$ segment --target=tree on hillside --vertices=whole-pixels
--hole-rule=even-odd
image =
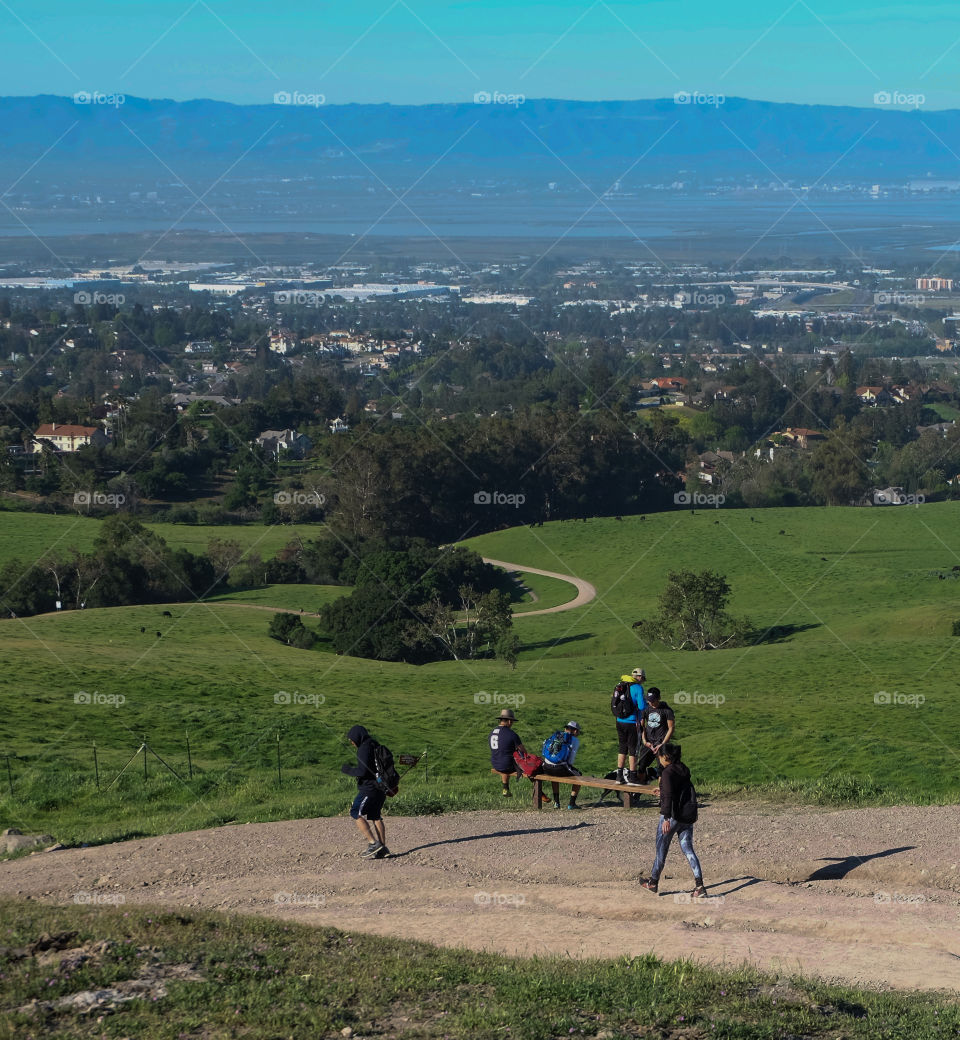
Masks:
[[[752,631],[752,627],[747,619],[733,617],[724,610],[732,590],[723,575],[709,571],[696,573],[686,570],[669,572],[667,586],[659,598],[660,611],[654,619],[637,621],[633,626],[642,640],[666,643],[673,649],[689,649],[702,650],[740,646],[746,643]]]

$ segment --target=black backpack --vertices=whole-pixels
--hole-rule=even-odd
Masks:
[[[698,816],[698,808],[697,795],[692,781],[688,780],[680,793],[675,805],[675,818],[678,823],[688,825],[697,822]]]
[[[395,767],[393,754],[386,745],[377,743],[374,749],[374,764],[376,772],[376,784],[390,797],[396,796],[399,788],[400,776]]]
[[[620,680],[615,687],[611,699],[611,711],[617,719],[627,719],[636,712],[636,706],[631,698],[630,691],[631,684]]]

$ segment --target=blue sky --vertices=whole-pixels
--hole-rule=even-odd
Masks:
[[[270,102],[278,90],[322,94],[328,103],[388,101],[398,103],[469,101],[478,90],[581,99],[666,97],[685,90],[806,103],[869,105],[880,90],[923,96],[925,108],[960,108],[960,6],[954,3],[874,4],[844,0],[785,0],[771,3],[639,2],[547,0],[543,2],[392,0],[327,3],[202,0],[91,0],[84,4],[59,0],[1,0],[0,27],[4,48],[0,95],[67,94],[90,90],[179,99],[206,97],[243,103]]]

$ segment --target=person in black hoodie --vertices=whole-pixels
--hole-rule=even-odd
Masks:
[[[658,757],[662,770],[660,778],[660,813],[656,841],[656,854],[650,880],[641,880],[641,887],[654,893],[658,892],[658,882],[673,836],[677,834],[680,846],[694,874],[695,886],[691,897],[698,899],[707,895],[703,882],[701,866],[693,846],[693,826],[697,818],[697,808],[689,769],[680,760],[682,747],[678,744],[666,743],[659,751]]]
[[[377,785],[374,752],[377,744],[363,725],[353,725],[346,737],[356,749],[357,764],[345,763],[341,766],[341,772],[356,778],[358,791],[349,814],[356,822],[359,832],[369,840],[369,846],[360,854],[365,858],[381,859],[390,854],[385,842],[385,827],[381,812],[386,796],[385,791]]]

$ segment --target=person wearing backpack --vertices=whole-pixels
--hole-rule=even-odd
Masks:
[[[641,879],[640,887],[657,894],[658,883],[673,836],[677,835],[680,846],[693,872],[695,888],[691,894],[694,899],[705,897],[707,893],[703,883],[702,870],[693,845],[693,829],[698,817],[697,798],[688,767],[681,761],[681,748],[679,744],[668,743],[659,750],[658,758],[663,769],[660,779],[660,813],[656,839],[656,853],[650,879],[646,880]]]
[[[636,770],[636,761],[638,741],[638,724],[640,715],[646,707],[643,684],[645,673],[642,668],[635,668],[631,675],[622,675],[620,681],[616,684],[611,701],[611,710],[615,717],[618,742],[618,752],[616,782],[622,784],[639,782]],[[628,769],[625,774],[624,765],[629,762]]]
[[[382,859],[390,854],[385,842],[385,827],[382,815],[382,809],[388,792],[378,781],[376,758],[377,743],[363,725],[353,725],[346,737],[356,750],[356,766],[348,762],[341,765],[341,772],[357,779],[357,794],[350,811],[359,831],[370,843],[360,855],[365,858]]]
[[[579,738],[581,731],[580,725],[575,721],[569,721],[563,730],[558,730],[545,740],[542,750],[543,762],[541,773],[561,777],[580,776],[580,771],[573,766],[580,744]],[[575,802],[580,789],[580,785],[572,785],[567,810],[576,810],[580,808]],[[554,808],[560,810],[559,786],[558,782],[552,782]]]

